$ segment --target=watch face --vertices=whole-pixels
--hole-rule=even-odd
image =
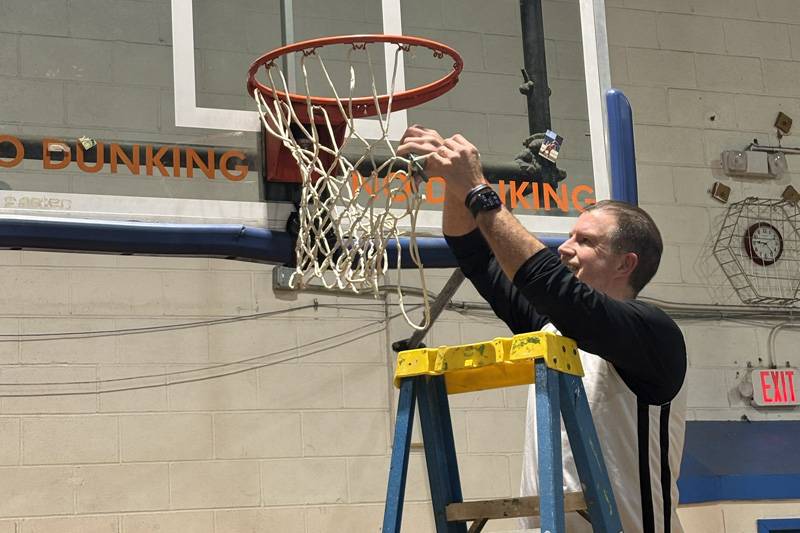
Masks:
[[[481,194],[480,197],[481,206],[482,210],[493,210],[501,207],[502,203],[498,195],[492,190]]]
[[[491,211],[499,208],[502,206],[502,202],[496,192],[492,188],[487,188],[477,193],[471,200],[468,207],[473,216],[477,216],[481,211]]]
[[[744,241],[745,250],[750,258],[757,264],[764,266],[768,266],[774,264],[780,257],[783,251],[783,240],[779,230],[770,224],[765,222],[759,222],[750,226],[747,230]]]

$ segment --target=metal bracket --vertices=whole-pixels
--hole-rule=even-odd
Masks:
[[[295,268],[277,265],[273,268],[272,275],[273,289],[278,290],[298,290],[290,286],[290,280],[295,271]]]

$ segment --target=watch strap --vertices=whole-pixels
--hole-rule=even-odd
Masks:
[[[475,218],[481,211],[488,211],[500,208],[502,204],[498,195],[488,184],[482,184],[471,189],[465,199],[465,205]]]
[[[479,193],[487,189],[492,188],[487,184],[481,184],[472,188],[467,194],[465,198],[465,206],[472,211],[471,205],[473,204],[474,200]]]

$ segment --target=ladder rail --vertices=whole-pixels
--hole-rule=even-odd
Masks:
[[[415,409],[416,399],[416,382],[413,378],[402,381],[399,395],[392,456],[389,472],[385,512],[382,531],[400,531],[409,459],[409,455]],[[402,453],[397,453],[393,451],[398,450]]]
[[[561,413],[568,436],[575,463],[583,488],[591,523],[595,532],[622,533],[621,521],[603,457],[602,450],[593,421],[587,397],[581,379],[567,374],[559,374],[561,401]]]
[[[467,533],[465,522],[448,522],[446,515],[446,505],[463,501],[448,401],[444,376],[417,376],[419,412],[425,453],[426,463],[434,512],[434,518],[437,533]]]
[[[540,505],[541,531],[558,532],[565,531],[562,454],[561,440],[559,380],[557,372],[547,367],[543,358],[535,362],[535,385],[537,436],[537,453]]]

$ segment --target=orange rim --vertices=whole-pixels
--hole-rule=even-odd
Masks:
[[[337,98],[308,96],[274,90],[255,79],[260,67],[271,68],[279,57],[294,52],[301,52],[306,56],[315,54],[317,49],[330,45],[343,44],[351,44],[354,49],[366,46],[367,43],[387,43],[396,44],[408,52],[413,45],[430,49],[437,58],[448,56],[454,61],[452,71],[436,81],[391,95],[381,95],[376,99],[372,96],[352,98],[352,118],[364,118],[386,112],[391,97],[393,111],[398,111],[419,105],[440,96],[454,87],[463,68],[463,60],[455,50],[439,42],[413,36],[373,34],[375,35],[356,35],[334,36],[302,41],[273,50],[257,58],[251,65],[248,71],[247,90],[251,96],[257,89],[265,99],[289,99],[301,119],[307,118],[307,105],[310,100],[312,105],[326,108],[330,119],[336,122],[345,122],[348,117],[341,116]],[[347,111],[351,105],[342,105]]]

